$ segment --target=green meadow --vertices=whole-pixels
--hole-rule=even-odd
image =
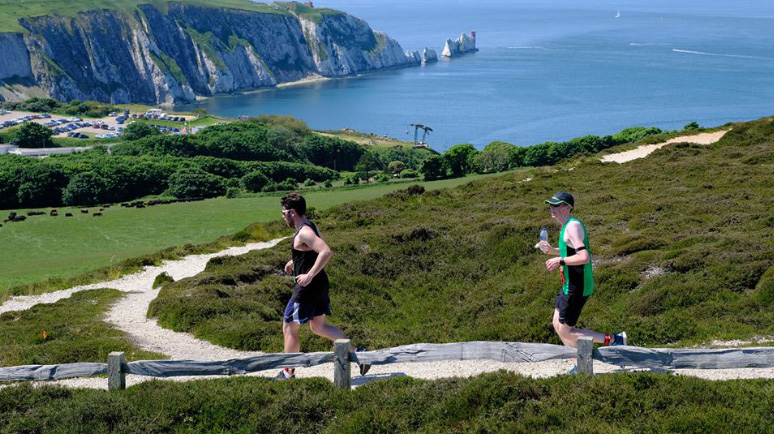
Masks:
[[[0,301],[12,294],[26,293],[28,289],[22,288],[9,292],[9,288],[22,285],[39,284],[49,279],[59,281],[49,289],[58,289],[67,283],[62,280],[107,267],[108,277],[118,277],[110,272],[110,267],[130,258],[139,257],[177,246],[206,244],[224,236],[237,233],[252,223],[279,220],[279,194],[228,199],[222,197],[199,202],[179,203],[149,207],[144,209],[122,208],[116,205],[103,211],[103,217],[94,217],[90,214],[98,209],[92,207],[89,214],[81,214],[78,208],[58,208],[59,217],[51,217],[47,215],[30,217],[25,222],[4,224],[0,229],[0,245],[4,247],[3,271],[0,275]],[[412,184],[419,184],[430,190],[451,187],[493,175],[473,175],[463,178],[426,182],[395,182],[328,189],[312,189],[304,192],[312,206],[319,210],[354,200],[369,200]],[[33,292],[37,292],[50,288],[44,285]],[[6,210],[1,214],[4,219],[10,210]],[[63,217],[68,211],[74,217]],[[16,210],[24,214],[30,210]],[[80,279],[72,283],[84,283]]]

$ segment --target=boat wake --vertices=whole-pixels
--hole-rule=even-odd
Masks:
[[[766,60],[774,60],[774,59],[765,57],[732,54],[712,53],[698,51],[678,49],[674,48],[673,47],[672,51],[678,53],[691,54],[709,56],[725,57],[736,58],[753,59]]]

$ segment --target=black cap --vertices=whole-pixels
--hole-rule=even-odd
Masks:
[[[574,208],[574,200],[573,196],[569,193],[565,192],[557,192],[549,199],[545,200],[545,202],[551,205],[555,205],[566,204]]]

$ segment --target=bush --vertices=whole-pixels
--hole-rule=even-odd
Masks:
[[[239,188],[235,187],[228,187],[226,191],[226,198],[231,199],[236,198],[240,195],[241,191]]]
[[[390,181],[390,176],[387,175],[383,173],[379,173],[381,174],[376,175],[374,179],[378,182],[386,182]]]
[[[419,177],[420,173],[418,171],[410,169],[406,169],[400,172],[400,178],[415,178]]]
[[[248,191],[253,192],[258,192],[262,190],[270,181],[262,172],[258,171],[253,171],[242,177],[241,182],[242,186]]]
[[[152,288],[155,289],[167,283],[173,283],[174,279],[166,272],[163,272],[158,275],[155,278],[153,283]]]
[[[308,187],[316,185],[316,182],[309,178],[308,178],[303,182],[304,186]]]
[[[225,193],[225,187],[223,178],[208,173],[197,169],[184,169],[173,174],[169,180],[169,193],[176,197],[181,198],[201,197],[206,198],[220,196]]]
[[[325,188],[331,188],[333,185],[331,181],[330,180],[326,180],[323,185],[324,185]]]
[[[683,127],[683,131],[693,131],[701,129],[701,126],[695,121],[693,121],[687,124]]]

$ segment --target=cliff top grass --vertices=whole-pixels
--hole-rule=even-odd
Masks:
[[[455,189],[418,194],[403,190],[369,202],[352,202],[325,211],[315,220],[335,254],[326,268],[331,280],[332,320],[360,345],[379,348],[422,342],[438,343],[483,340],[559,343],[551,326],[553,301],[561,282],[558,274],[545,271],[546,256],[534,248],[541,227],[548,226],[550,242],[556,246],[559,228],[543,201],[557,191],[571,191],[576,199],[575,215],[587,225],[595,267],[595,291],[582,314],[579,327],[606,332],[628,331],[634,345],[649,346],[704,344],[713,340],[750,339],[774,334],[774,216],[774,184],[770,183],[774,160],[774,121],[766,119],[734,125],[721,141],[712,145],[674,144],[658,150],[647,158],[620,165],[600,163],[597,155],[578,158],[556,166],[524,171],[467,184]],[[203,274],[165,286],[148,311],[165,327],[193,333],[214,343],[235,348],[274,352],[282,350],[282,337],[276,330],[293,284],[281,271],[289,256],[287,240],[274,248],[237,257],[212,260]],[[302,347],[307,351],[326,350],[330,343],[302,329]]]
[[[162,11],[167,11],[169,4],[187,4],[203,6],[213,8],[224,8],[244,10],[265,13],[277,13],[284,14],[288,13],[286,9],[277,5],[262,3],[258,3],[248,0],[47,0],[43,1],[31,0],[0,0],[0,28],[2,32],[17,33],[27,33],[19,23],[19,19],[53,15],[73,17],[80,13],[95,10],[114,10],[131,14],[141,5],[150,4]]]

